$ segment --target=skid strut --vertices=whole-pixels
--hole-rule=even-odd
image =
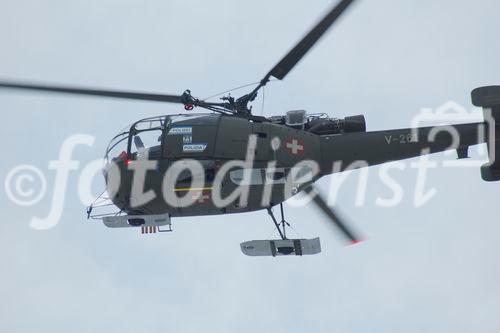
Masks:
[[[286,227],[291,225],[285,220],[283,205],[281,202],[280,206],[281,220],[282,221],[278,222],[272,210],[272,207],[268,207],[267,210],[281,238],[282,239],[264,240],[255,240],[244,242],[240,244],[241,249],[244,254],[250,256],[273,256],[271,257],[282,256],[295,255],[297,256],[317,254],[321,252],[321,247],[319,238],[309,239],[288,239],[286,235]]]
[[[290,226],[290,224],[286,221],[284,217],[284,212],[283,205],[281,202],[280,205],[281,221],[282,222],[278,223],[271,208],[267,208],[268,214],[269,214],[279,233],[281,238],[284,240],[287,239],[286,234],[286,226]]]

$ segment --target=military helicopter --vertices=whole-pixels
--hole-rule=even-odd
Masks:
[[[224,96],[220,102],[211,102],[193,97],[189,89],[180,95],[173,95],[85,88],[14,81],[0,81],[0,88],[140,100],[182,104],[188,113],[141,119],[114,137],[109,144],[105,156],[107,163],[104,171],[107,184],[110,184],[110,171],[113,165],[121,177],[115,192],[110,199],[119,210],[118,214],[104,215],[91,215],[96,205],[89,206],[88,216],[100,217],[107,227],[136,227],[147,233],[171,231],[171,217],[242,213],[266,209],[280,236],[274,240],[257,240],[241,243],[242,253],[252,256],[303,255],[321,253],[320,239],[288,239],[286,229],[289,225],[284,216],[283,202],[302,191],[309,195],[312,201],[351,243],[358,243],[359,238],[327,203],[313,185],[320,177],[347,170],[355,161],[364,161],[364,167],[453,149],[457,151],[458,158],[467,158],[469,146],[487,142],[491,161],[481,168],[482,178],[487,181],[500,180],[500,163],[494,157],[500,151],[495,144],[499,127],[495,121],[500,115],[500,86],[478,88],[472,92],[472,103],[483,108],[486,121],[452,126],[460,136],[457,144],[445,126],[397,129],[367,132],[364,115],[356,115],[342,119],[332,118],[325,114],[308,114],[302,110],[288,111],[286,115],[269,117],[252,115],[250,104],[256,99],[258,93],[272,78],[283,80],[286,76],[332,25],[351,5],[355,0],[341,0],[264,76],[254,89],[240,97]],[[138,204],[132,192],[135,167],[142,165],[145,153],[148,161],[154,161],[156,166],[146,171],[143,189],[156,194],[154,199]],[[222,199],[243,187],[249,191],[245,205],[236,197],[222,205],[216,204],[214,189],[218,190]],[[165,174],[181,165],[167,191],[172,194],[170,202],[166,202],[160,193],[165,194]],[[303,181],[292,181],[289,193],[285,191],[289,174],[309,174]],[[183,164],[194,160],[202,167],[197,174],[182,169]],[[193,199],[189,205],[175,204],[185,197]],[[280,206],[281,220],[277,220],[273,211],[276,206]],[[191,113],[194,108],[206,109],[209,113]],[[312,161],[318,168],[302,165],[303,161]],[[195,179],[204,181],[202,187],[193,186]],[[332,169],[332,164],[342,162],[337,170]],[[216,177],[224,167],[226,172],[220,177]],[[226,167],[236,161],[236,166]],[[243,164],[250,159],[251,164]]]

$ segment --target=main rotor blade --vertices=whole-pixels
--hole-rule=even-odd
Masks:
[[[182,96],[178,95],[173,95],[157,94],[137,92],[108,90],[66,86],[58,86],[43,84],[37,84],[24,82],[6,81],[0,81],[0,88],[29,90],[53,93],[57,93],[103,97],[138,100],[177,103],[183,103]]]
[[[343,234],[347,238],[350,240],[351,244],[355,244],[360,242],[360,240],[347,226],[341,219],[328,205],[327,203],[316,189],[311,185],[303,190],[309,195],[310,195],[313,201],[320,210],[334,223]]]
[[[351,4],[355,0],[342,0],[328,12],[326,16],[301,40],[297,43],[295,47],[291,49],[289,53],[285,55],[285,57],[268,73],[266,77],[272,76],[280,80],[284,78],[298,62],[312,47]]]

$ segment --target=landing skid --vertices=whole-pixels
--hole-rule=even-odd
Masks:
[[[297,255],[297,256],[317,254],[321,252],[320,238],[308,239],[288,239],[286,236],[286,227],[291,225],[285,220],[284,215],[283,205],[281,202],[280,206],[281,218],[281,222],[278,223],[271,208],[268,208],[267,210],[281,238],[276,240],[254,240],[241,243],[241,250],[245,255],[252,256],[280,256]]]
[[[313,239],[289,239],[267,240],[254,240],[245,242],[240,244],[242,252],[246,255],[251,256],[280,256],[297,255],[297,256],[317,254],[321,252],[320,238],[315,238]]]

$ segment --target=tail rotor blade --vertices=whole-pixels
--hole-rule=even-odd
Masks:
[[[342,234],[353,244],[359,243],[361,240],[355,234],[339,216],[329,207],[327,203],[317,190],[311,185],[303,190],[311,197],[313,201],[320,210],[329,218],[331,222],[333,222]]]

